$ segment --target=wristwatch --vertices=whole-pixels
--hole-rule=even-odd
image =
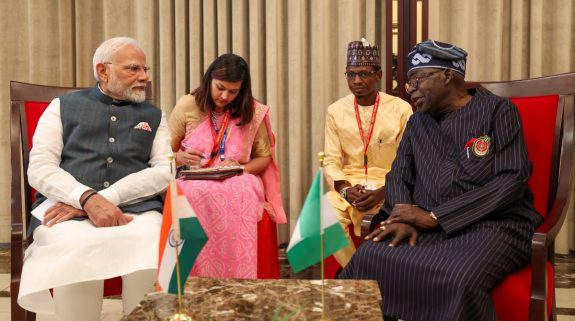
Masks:
[[[347,197],[347,191],[350,187],[351,186],[347,186],[345,187],[340,190],[340,194],[343,199],[347,200],[346,195]]]

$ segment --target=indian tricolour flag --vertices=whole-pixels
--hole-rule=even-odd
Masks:
[[[317,174],[311,186],[303,206],[287,249],[287,254],[289,262],[295,272],[298,272],[316,263],[348,245],[347,239],[331,204],[323,192],[323,179],[321,169]],[[323,257],[321,251],[321,234],[324,234],[324,240]]]
[[[183,292],[183,287],[188,276],[199,253],[207,241],[207,237],[191,206],[181,191],[174,178],[172,177],[167,193],[164,207],[160,238],[159,253],[158,290],[168,293],[178,294],[178,286],[176,265],[178,257],[180,272],[180,284]]]

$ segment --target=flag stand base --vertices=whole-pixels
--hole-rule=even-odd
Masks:
[[[167,318],[165,318],[169,321],[193,321],[193,319],[191,317],[184,313],[177,313],[172,316]]]

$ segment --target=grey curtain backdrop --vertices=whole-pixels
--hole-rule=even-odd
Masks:
[[[365,37],[385,50],[385,2],[381,0],[45,0],[5,0],[0,3],[0,41],[0,122],[6,125],[1,127],[0,142],[5,147],[9,141],[9,80],[64,86],[90,86],[94,84],[91,59],[95,48],[106,38],[123,35],[134,37],[141,42],[147,54],[155,102],[168,115],[178,98],[196,88],[205,69],[218,55],[229,52],[244,56],[250,65],[255,97],[271,106],[271,115],[278,142],[278,157],[282,178],[282,193],[292,229],[318,164],[316,155],[323,147],[323,128],[326,106],[348,92],[344,76],[347,42]],[[456,43],[469,52],[468,80],[499,80],[527,78],[575,70],[574,3],[570,0],[430,0],[430,38]],[[10,174],[9,150],[0,151],[0,209],[0,243],[9,242]],[[564,246],[573,248],[573,214],[565,229]],[[280,241],[288,241],[290,232],[288,226],[280,229]]]

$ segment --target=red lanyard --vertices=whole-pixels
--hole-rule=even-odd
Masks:
[[[208,167],[213,164],[218,153],[218,150],[221,149],[221,145],[226,142],[222,142],[226,133],[227,133],[227,128],[231,114],[228,110],[225,114],[222,122],[222,126],[218,130],[217,124],[213,115],[210,110],[209,116],[212,124],[211,129],[213,141],[213,147],[211,153],[211,157],[209,161],[203,167]]]
[[[359,109],[356,96],[354,99],[354,105],[356,118],[358,125],[359,130],[364,147],[364,160],[365,176],[368,172],[368,151],[369,143],[371,139],[373,133],[375,121],[376,120],[379,103],[380,97],[378,91],[376,98],[374,106],[372,113],[368,134],[367,141],[363,129],[362,122],[359,113]]]

